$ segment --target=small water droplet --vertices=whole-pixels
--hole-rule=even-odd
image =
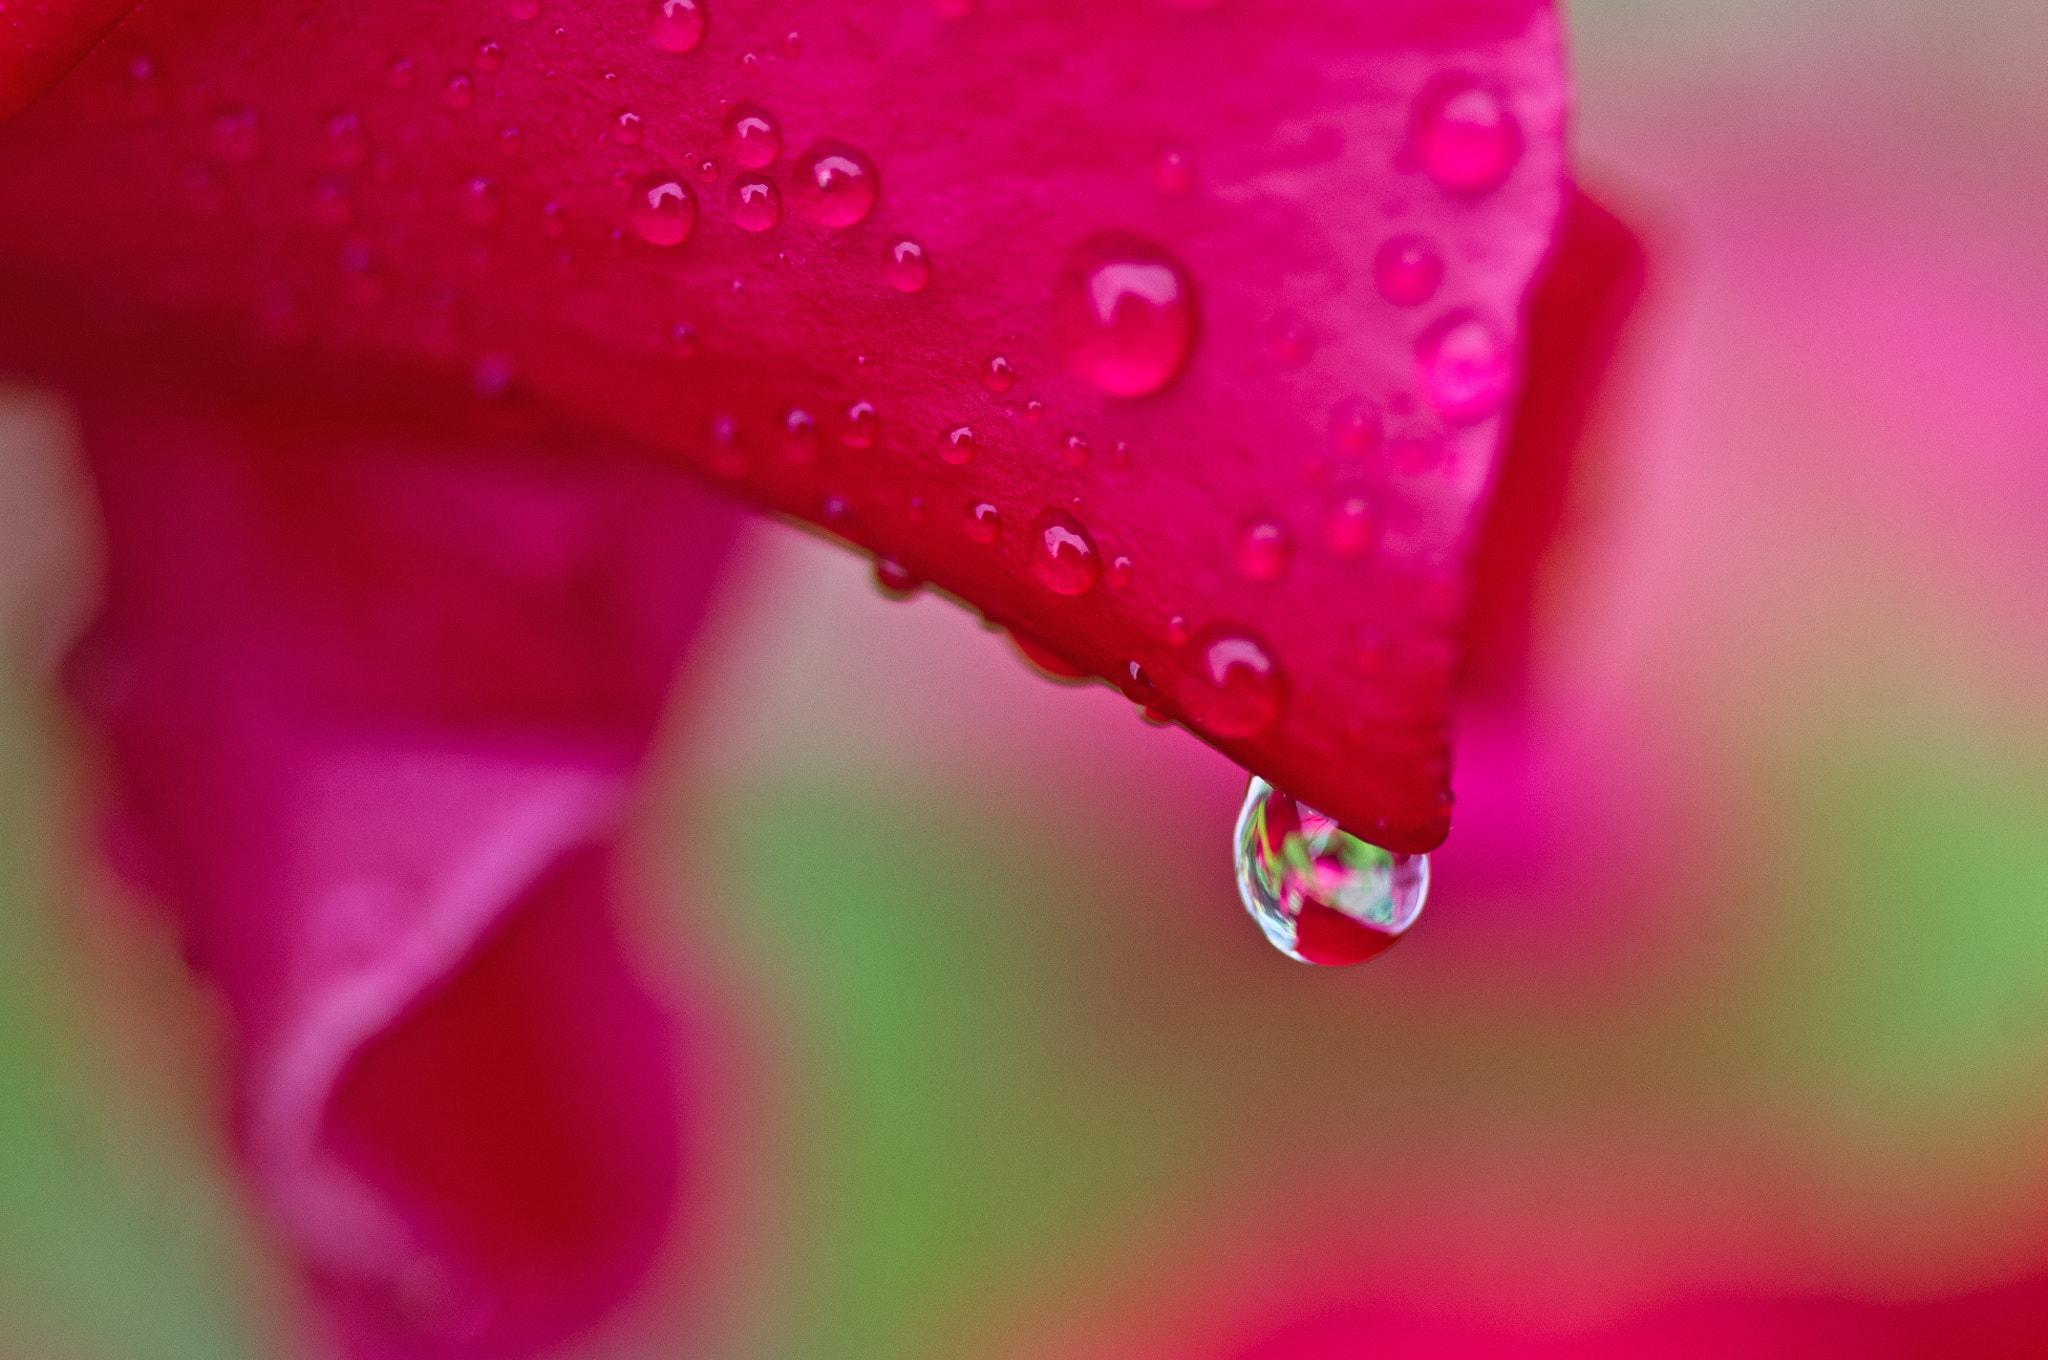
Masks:
[[[674,53],[686,53],[697,47],[702,40],[707,26],[708,15],[702,0],[650,0],[649,10],[653,42],[658,49]]]
[[[985,545],[994,543],[1000,535],[1001,519],[998,507],[990,502],[977,502],[969,507],[966,515],[965,530],[967,537],[975,543]]]
[[[736,479],[745,475],[748,466],[745,453],[740,443],[740,431],[737,419],[728,413],[718,413],[711,418],[707,430],[710,446],[708,464],[714,475],[728,479]]]
[[[783,435],[782,447],[784,456],[789,462],[800,465],[807,465],[817,461],[819,436],[816,419],[802,408],[793,408],[785,413],[782,423]]]
[[[779,156],[781,149],[781,132],[779,126],[770,114],[754,105],[742,103],[734,106],[725,119],[723,137],[725,147],[735,163],[743,168],[758,169],[768,166]]]
[[[217,175],[205,161],[192,161],[184,166],[179,177],[180,188],[185,205],[196,217],[215,217],[225,208],[226,197]]]
[[[458,110],[469,108],[474,101],[474,87],[472,79],[467,72],[457,71],[450,76],[443,90],[442,101],[447,107]]]
[[[1508,398],[1514,369],[1505,339],[1487,322],[1471,312],[1453,312],[1432,325],[1416,342],[1417,381],[1433,407],[1448,425],[1467,425],[1494,415]]]
[[[695,194],[679,176],[669,172],[655,172],[640,179],[629,192],[627,210],[629,224],[642,239],[654,245],[668,247],[680,244],[691,234],[698,210]]]
[[[718,166],[714,160],[707,158],[700,162],[697,168],[698,179],[702,182],[708,184],[714,183],[717,179],[719,174]]]
[[[568,224],[565,206],[557,200],[549,200],[541,206],[541,230],[543,235],[552,239],[559,238],[566,233]]]
[[[687,359],[696,357],[699,351],[699,340],[693,328],[684,322],[676,322],[670,328],[668,335],[669,348],[679,357]]]
[[[387,66],[386,79],[392,89],[405,90],[413,88],[417,82],[417,67],[410,57],[399,56],[393,58]]]
[[[1184,616],[1174,615],[1168,619],[1165,632],[1168,643],[1177,647],[1183,645],[1188,641],[1190,634],[1189,626]]]
[[[494,400],[503,396],[509,390],[514,376],[510,360],[502,355],[486,355],[478,359],[472,367],[471,378],[473,390],[481,397]]]
[[[921,291],[929,281],[931,269],[929,258],[921,243],[911,238],[900,238],[890,245],[887,275],[890,283],[901,292],[914,293]]]
[[[1224,739],[1243,739],[1262,734],[1276,722],[1286,702],[1287,688],[1284,672],[1263,643],[1251,634],[1228,624],[1213,624],[1195,637],[1175,677],[1169,697],[1191,725],[1207,736]]]
[[[914,597],[923,588],[923,582],[906,567],[891,559],[879,557],[874,562],[873,573],[877,588],[886,597],[899,601],[906,601]]]
[[[800,32],[792,30],[785,35],[782,45],[783,55],[788,59],[794,60],[800,58],[803,52],[803,38]]]
[[[1108,566],[1106,578],[1111,587],[1120,589],[1128,586],[1132,577],[1133,567],[1132,559],[1124,555],[1119,555],[1111,560]]]
[[[1288,957],[1306,963],[1337,967],[1363,962],[1385,951],[1412,927],[1424,907],[1429,883],[1428,856],[1395,854],[1351,836],[1329,818],[1252,777],[1233,837],[1236,876],[1241,899],[1270,942]]]
[[[873,405],[864,399],[852,403],[847,409],[841,434],[842,442],[849,448],[861,450],[870,448],[876,440],[878,427],[878,415]]]
[[[479,43],[476,54],[475,63],[478,69],[487,73],[495,72],[502,67],[504,58],[502,46],[495,41],[486,39]]]
[[[1177,198],[1192,193],[1196,180],[1195,156],[1191,149],[1179,144],[1170,144],[1161,148],[1154,157],[1152,172],[1155,184],[1161,192]]]
[[[502,151],[509,155],[515,155],[521,150],[522,138],[520,131],[516,126],[506,125],[499,130],[499,144]]]
[[[1024,417],[1028,422],[1036,423],[1042,420],[1045,410],[1044,402],[1036,399],[1026,401],[1024,408]]]
[[[1429,238],[1416,235],[1390,237],[1375,254],[1374,275],[1377,288],[1388,302],[1401,307],[1417,306],[1428,301],[1441,285],[1445,269],[1441,253]]]
[[[462,198],[464,215],[472,225],[483,227],[494,225],[501,219],[503,211],[502,198],[495,183],[485,177],[472,177],[464,183]]]
[[[1417,97],[1411,121],[1410,144],[1416,162],[1445,192],[1468,197],[1482,195],[1499,186],[1512,171],[1523,151],[1523,138],[1518,122],[1502,96],[1470,75],[1446,74],[1433,79]]]
[[[779,192],[769,180],[757,174],[749,174],[737,178],[729,191],[728,208],[735,225],[749,232],[765,231],[776,225],[781,214],[781,200]]]
[[[1356,558],[1371,550],[1376,544],[1380,528],[1379,518],[1372,502],[1363,495],[1343,497],[1330,508],[1323,525],[1324,543],[1333,556],[1343,559]]]
[[[1379,449],[1383,436],[1384,424],[1381,408],[1369,401],[1354,397],[1341,402],[1333,410],[1331,418],[1332,441],[1341,453],[1357,457],[1368,455]]]
[[[1151,243],[1120,233],[1104,233],[1088,238],[1072,253],[1054,286],[1053,323],[1064,363],[1108,395],[1124,397],[1146,396],[1166,386],[1187,362],[1195,343],[1196,313],[1192,287],[1179,265]]]
[[[824,498],[821,504],[822,513],[827,521],[836,524],[842,524],[851,519],[852,511],[850,504],[844,497],[833,495]]]
[[[1015,380],[1015,370],[1010,360],[998,354],[989,359],[985,368],[983,379],[989,390],[999,394],[1009,391]]]
[[[959,425],[948,430],[941,442],[940,455],[945,462],[955,465],[964,465],[973,458],[976,447],[976,438],[971,428],[965,425]]]
[[[642,118],[631,109],[620,109],[613,115],[613,134],[618,143],[624,146],[637,146],[642,138]]]
[[[1039,583],[1056,594],[1074,596],[1085,593],[1094,586],[1101,573],[1101,557],[1092,538],[1080,521],[1064,511],[1048,508],[1038,516],[1032,527],[1030,561],[1032,573]]]
[[[353,207],[348,180],[340,175],[325,175],[316,178],[311,187],[311,211],[315,220],[325,225],[334,226],[345,224],[352,215]]]
[[[741,54],[737,60],[737,64],[742,73],[746,75],[752,75],[758,72],[761,64],[761,59],[757,53],[750,51]]]
[[[256,110],[247,105],[231,105],[218,110],[213,117],[210,130],[213,154],[222,161],[232,164],[248,163],[256,159],[262,148],[261,128]]]
[[[1280,580],[1286,573],[1291,559],[1292,545],[1285,526],[1275,519],[1263,518],[1249,521],[1240,528],[1235,550],[1235,560],[1238,570],[1246,579],[1258,583],[1270,583]]]
[[[826,139],[815,143],[795,164],[792,180],[792,202],[801,216],[820,225],[842,229],[859,223],[870,213],[879,195],[879,175],[873,163],[863,152],[842,142]]]
[[[329,164],[339,168],[349,168],[361,163],[367,154],[368,140],[359,115],[354,110],[339,110],[329,114],[324,125],[326,136],[326,154]]]
[[[1276,322],[1269,340],[1269,349],[1275,362],[1283,368],[1297,368],[1308,361],[1314,351],[1314,336],[1307,324],[1298,318],[1288,317]]]
[[[1091,444],[1083,435],[1069,432],[1062,441],[1061,453],[1062,460],[1068,467],[1079,468],[1088,462],[1092,452]]]

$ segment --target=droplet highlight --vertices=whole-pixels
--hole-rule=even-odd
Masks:
[[[887,272],[888,279],[892,286],[905,293],[920,292],[929,282],[931,271],[930,259],[921,243],[911,238],[900,238],[890,245]]]
[[[748,169],[761,169],[769,165],[779,156],[781,149],[781,134],[779,126],[770,114],[754,105],[742,103],[734,106],[725,119],[723,135],[724,145],[735,164]]]
[[[1418,384],[1434,409],[1448,425],[1468,425],[1496,414],[1504,404],[1512,386],[1513,368],[1507,342],[1494,326],[1472,312],[1457,312],[1444,317],[1424,332],[1415,345]]]
[[[997,506],[989,502],[977,502],[968,507],[965,520],[965,532],[970,541],[983,545],[993,544],[1000,535],[1001,517]]]
[[[1433,297],[1442,283],[1445,267],[1441,252],[1429,238],[1416,235],[1390,237],[1375,254],[1374,275],[1376,286],[1384,299],[1395,306],[1410,307],[1424,304]]]
[[[772,182],[757,174],[743,175],[733,183],[728,196],[728,209],[734,224],[749,232],[765,231],[775,226],[781,215],[781,195]]]
[[[1030,540],[1030,566],[1034,578],[1047,589],[1064,596],[1078,596],[1093,588],[1101,573],[1101,557],[1092,537],[1080,521],[1064,511],[1047,508],[1033,523]]]
[[[657,172],[640,178],[629,192],[627,209],[629,224],[642,239],[655,246],[670,247],[681,244],[691,233],[697,216],[697,201],[694,193],[681,177],[670,172]]]
[[[1136,398],[1162,390],[1181,371],[1193,351],[1196,329],[1196,308],[1192,285],[1181,266],[1159,248],[1139,238],[1120,233],[1103,233],[1089,238],[1073,251],[1054,286],[1053,325],[1064,364],[1108,395]]]
[[[990,357],[984,369],[983,376],[984,383],[990,391],[999,394],[1008,392],[1014,384],[1016,375],[1014,367],[1008,358],[1001,355]]]
[[[963,465],[972,460],[977,446],[976,436],[971,428],[965,425],[958,425],[946,431],[940,445],[940,454],[943,461],[953,465]]]
[[[1241,526],[1235,547],[1235,562],[1239,573],[1249,581],[1264,584],[1276,582],[1286,575],[1292,554],[1292,543],[1285,526],[1275,519],[1256,519]]]
[[[707,26],[708,16],[703,0],[651,0],[649,10],[653,44],[661,50],[674,53],[686,53],[696,48],[702,41]]]
[[[1351,836],[1328,817],[1252,777],[1233,837],[1236,878],[1242,903],[1274,947],[1299,962],[1324,966],[1348,966],[1369,960],[1392,946],[1415,924],[1425,904],[1429,882],[1428,856],[1396,854]]]
[[[1243,739],[1259,735],[1271,728],[1285,707],[1288,692],[1285,673],[1264,643],[1253,634],[1228,624],[1214,624],[1194,637],[1171,680],[1169,698],[1189,724],[1205,735],[1221,739]]]
[[[1470,75],[1446,74],[1433,79],[1417,97],[1411,121],[1410,143],[1415,162],[1445,191],[1461,197],[1475,197],[1490,192],[1504,182],[1522,155],[1524,144],[1519,123],[1501,95]]]
[[[867,218],[879,196],[879,175],[872,161],[861,151],[840,141],[820,140],[801,156],[793,169],[791,201],[798,214],[810,221],[832,228],[848,228]]]

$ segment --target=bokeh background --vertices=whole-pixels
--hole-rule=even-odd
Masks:
[[[946,603],[884,601],[858,561],[777,525],[758,525],[678,696],[657,787],[639,815],[634,870],[651,967],[706,1011],[699,1209],[646,1307],[583,1348],[588,1357],[720,1356],[723,1360],[1209,1360],[1307,1300],[1348,1291],[1541,1333],[1591,1326],[1690,1293],[1805,1293],[1886,1303],[1969,1291],[2048,1272],[2048,183],[2048,12],[2034,0],[1577,0],[1578,149],[1587,182],[1645,231],[1655,275],[1575,485],[1569,534],[1546,571],[1538,690],[1526,724],[1473,724],[1462,751],[1459,825],[1417,932],[1375,965],[1325,974],[1271,952],[1233,899],[1227,839],[1243,776],[1181,733],[1147,728],[1109,692],[1053,687]],[[284,1354],[295,1334],[292,1279],[228,1166],[220,1124],[219,1021],[163,924],[94,865],[84,812],[93,778],[46,676],[91,554],[64,410],[15,386],[0,399],[0,1355],[28,1360],[236,1360]]]

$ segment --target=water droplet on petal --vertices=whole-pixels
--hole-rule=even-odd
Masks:
[[[1062,461],[1069,467],[1079,468],[1088,462],[1092,452],[1092,446],[1085,437],[1077,433],[1068,433],[1062,443],[1061,453]]]
[[[232,105],[216,111],[210,127],[213,153],[219,160],[230,163],[247,163],[257,158],[262,148],[261,129],[256,111],[248,105]]]
[[[1047,508],[1034,521],[1029,541],[1030,565],[1033,574],[1040,584],[1057,594],[1071,596],[1083,594],[1093,587],[1101,573],[1101,557],[1092,538],[1080,521],[1063,511]]]
[[[520,151],[522,144],[522,134],[516,126],[506,125],[499,130],[499,144],[502,151],[509,155],[515,155]]]
[[[849,502],[843,496],[831,495],[824,498],[821,504],[822,513],[827,521],[836,524],[843,524],[852,518],[852,509]]]
[[[325,123],[327,159],[331,165],[341,168],[349,168],[361,163],[367,153],[367,138],[359,115],[351,110],[340,110],[330,114]]]
[[[783,416],[783,454],[790,463],[805,465],[815,462],[818,454],[819,435],[815,418],[802,408],[792,408]]]
[[[703,0],[650,0],[649,11],[651,17],[653,42],[658,49],[675,53],[686,53],[697,47],[704,37],[708,16]]]
[[[1469,75],[1452,74],[1436,77],[1418,96],[1411,121],[1410,144],[1417,163],[1444,191],[1461,196],[1478,196],[1497,188],[1511,172],[1524,150],[1520,125],[1500,95]]]
[[[1239,572],[1248,580],[1259,583],[1273,583],[1285,575],[1291,558],[1291,541],[1284,525],[1273,519],[1258,519],[1241,526],[1236,546],[1235,559]]]
[[[1120,589],[1129,586],[1133,570],[1132,558],[1120,554],[1110,561],[1107,572],[1107,581],[1111,587]]]
[[[1331,418],[1332,441],[1341,453],[1357,457],[1371,454],[1380,447],[1384,432],[1383,414],[1376,404],[1360,398],[1349,398],[1334,408]]]
[[[637,113],[629,109],[621,109],[614,114],[613,121],[614,137],[622,146],[634,146],[639,144],[642,138],[642,119]]]
[[[1374,267],[1375,282],[1382,296],[1390,303],[1404,307],[1420,305],[1433,297],[1442,281],[1445,267],[1441,253],[1429,238],[1413,235],[1395,236],[1384,242],[1376,253]]]
[[[1249,633],[1227,624],[1213,624],[1195,637],[1171,681],[1169,696],[1191,726],[1209,737],[1238,740],[1259,735],[1275,724],[1288,698],[1286,676],[1263,642]]]
[[[414,62],[408,57],[400,56],[393,58],[387,67],[386,76],[387,82],[392,89],[405,90],[413,88],[417,82],[417,69]]]
[[[503,396],[510,388],[514,376],[510,360],[501,355],[487,355],[478,359],[471,370],[472,387],[478,395],[487,399],[496,399]]]
[[[1377,543],[1380,527],[1379,518],[1371,501],[1363,496],[1354,495],[1342,499],[1332,506],[1324,521],[1323,530],[1324,543],[1333,556],[1343,559],[1355,558],[1370,550]]]
[[[878,416],[873,404],[864,400],[853,402],[847,409],[841,439],[847,447],[859,450],[870,448],[877,438]]]
[[[1036,399],[1026,401],[1023,413],[1027,422],[1036,423],[1043,419],[1045,407],[1043,402]]]
[[[1008,392],[1015,382],[1015,370],[1010,360],[998,354],[989,360],[984,371],[984,382],[991,392],[1000,393]]]
[[[914,293],[921,291],[929,281],[931,269],[929,259],[922,244],[912,238],[900,238],[891,245],[889,253],[888,281],[901,292]]]
[[[489,73],[499,70],[503,63],[503,49],[499,43],[487,39],[480,42],[476,52],[475,65],[482,71]]]
[[[559,238],[566,233],[568,224],[565,206],[557,200],[549,200],[541,206],[541,230],[544,236],[551,238]]]
[[[734,162],[743,168],[760,169],[772,163],[781,152],[781,132],[778,124],[767,112],[751,104],[738,104],[729,112],[724,125],[724,143]]]
[[[739,177],[731,187],[728,198],[728,208],[735,225],[749,232],[765,231],[776,225],[780,218],[781,202],[779,190],[768,180],[756,173]]]
[[[462,198],[465,218],[474,226],[485,227],[493,225],[502,218],[502,199],[496,186],[490,179],[472,176],[464,185]]]
[[[1340,966],[1361,963],[1385,951],[1412,927],[1425,904],[1429,880],[1428,856],[1397,854],[1369,844],[1342,830],[1333,820],[1252,777],[1234,832],[1234,853],[1240,899],[1272,944],[1289,957],[1311,965]]]
[[[1144,396],[1164,388],[1187,362],[1195,343],[1196,313],[1192,287],[1181,267],[1156,246],[1123,233],[1104,233],[1088,238],[1073,252],[1053,288],[1053,322],[1064,363],[1108,395],[1124,397]]]
[[[794,60],[801,57],[803,50],[803,39],[800,32],[792,30],[785,35],[782,46],[784,56],[788,59]]]
[[[667,247],[680,244],[690,235],[696,219],[697,205],[695,194],[679,176],[669,172],[655,172],[640,179],[629,192],[627,208],[628,221],[638,235],[650,244]]]
[[[461,110],[469,108],[474,100],[474,87],[472,79],[466,72],[458,71],[450,76],[443,90],[442,101],[448,108]]]
[[[1160,149],[1153,162],[1152,171],[1155,184],[1162,193],[1177,197],[1184,196],[1192,192],[1196,178],[1194,153],[1186,147],[1172,143]]]
[[[795,164],[792,180],[792,202],[802,217],[826,227],[843,228],[857,224],[870,213],[879,195],[879,175],[872,161],[860,150],[841,142],[828,139],[815,143]]]
[[[1417,380],[1432,406],[1448,425],[1467,425],[1495,414],[1507,400],[1512,382],[1513,367],[1506,341],[1493,326],[1471,312],[1455,312],[1437,321],[1416,341]]]
[[[875,581],[879,591],[889,598],[900,601],[906,601],[914,597],[922,588],[923,582],[901,564],[887,558],[876,558],[873,569]]]
[[[1298,368],[1310,358],[1314,349],[1314,336],[1306,323],[1296,318],[1286,318],[1277,323],[1270,338],[1269,349],[1276,363],[1284,368]]]
[[[966,535],[973,542],[984,545],[994,543],[1000,534],[1001,517],[998,507],[988,502],[978,502],[968,508],[965,524]]]
[[[973,458],[976,447],[976,438],[971,428],[965,425],[959,425],[948,430],[941,442],[940,455],[945,462],[955,465],[964,465]]]

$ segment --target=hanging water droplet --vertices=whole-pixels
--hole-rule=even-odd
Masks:
[[[1000,513],[998,507],[988,502],[978,502],[968,508],[965,523],[965,531],[968,538],[975,543],[985,545],[994,543],[1000,534]]]
[[[1010,360],[1004,356],[998,355],[990,358],[985,368],[983,379],[989,390],[999,394],[1009,391],[1015,380],[1015,370]]]
[[[890,245],[887,274],[890,283],[901,292],[914,293],[921,291],[929,281],[931,269],[929,258],[921,243],[911,238],[900,238]]]
[[[792,202],[802,217],[824,226],[842,228],[855,225],[868,216],[879,196],[879,177],[875,166],[863,152],[842,142],[826,139],[816,143],[795,163],[792,180]]]
[[[500,44],[492,40],[486,39],[479,42],[476,54],[475,63],[479,70],[489,73],[499,70],[503,64],[503,50]]]
[[[1086,239],[1069,258],[1053,289],[1054,331],[1065,363],[1109,396],[1141,397],[1164,388],[1188,361],[1195,341],[1196,313],[1192,287],[1179,265],[1151,243],[1120,233],[1104,233]]]
[[[654,45],[662,50],[675,53],[686,53],[697,47],[704,37],[708,16],[703,0],[650,0],[649,10]]]
[[[642,118],[631,109],[620,109],[613,115],[613,135],[619,144],[625,146],[637,146],[642,138]]]
[[[696,219],[697,205],[694,193],[680,177],[669,172],[655,172],[640,179],[629,192],[627,210],[629,224],[642,239],[654,245],[667,247],[680,244],[690,235]]]
[[[728,195],[728,208],[734,224],[749,232],[765,231],[776,225],[781,213],[780,193],[769,180],[757,174],[748,174],[736,179]]]
[[[1241,526],[1235,550],[1235,559],[1239,572],[1248,580],[1259,583],[1273,583],[1286,574],[1291,557],[1292,545],[1285,526],[1273,519],[1256,519]]]
[[[213,153],[219,160],[233,164],[246,163],[256,159],[262,148],[261,129],[256,111],[248,105],[232,105],[215,112],[210,128]]]
[[[1355,558],[1370,550],[1377,542],[1379,531],[1379,518],[1371,501],[1364,496],[1354,495],[1342,499],[1332,506],[1324,521],[1323,530],[1324,543],[1333,556],[1343,559]]]
[[[940,455],[945,462],[955,465],[964,465],[973,459],[977,444],[973,430],[964,424],[947,430],[940,444]]]
[[[1226,739],[1250,738],[1268,730],[1279,717],[1288,697],[1285,674],[1264,644],[1252,634],[1227,624],[1213,624],[1193,639],[1186,658],[1171,677],[1169,697],[1190,724],[1207,736]]]
[[[474,101],[474,87],[472,79],[467,72],[457,71],[450,76],[443,90],[442,101],[448,108],[460,110],[469,108]]]
[[[1311,965],[1342,966],[1363,962],[1387,950],[1413,926],[1425,903],[1429,881],[1428,856],[1396,854],[1353,837],[1329,818],[1252,777],[1232,840],[1239,897],[1270,942],[1288,957]]]
[[[1427,302],[1435,293],[1442,282],[1445,265],[1440,251],[1428,238],[1415,235],[1390,237],[1376,252],[1374,270],[1376,286],[1385,299],[1396,306],[1409,307]]]
[[[1467,425],[1489,417],[1500,409],[1509,394],[1513,376],[1511,359],[1505,339],[1487,322],[1471,312],[1455,312],[1434,323],[1416,342],[1417,381],[1433,407],[1448,425]]]
[[[1056,594],[1071,596],[1083,594],[1094,586],[1101,573],[1101,557],[1092,538],[1080,521],[1063,511],[1048,508],[1038,516],[1032,527],[1030,561],[1032,573],[1039,583]]]
[[[732,109],[725,120],[723,137],[726,148],[735,163],[743,168],[758,169],[766,167],[776,159],[781,149],[781,134],[778,123],[767,112],[751,104],[738,104]]]
[[[1417,97],[1411,121],[1410,144],[1415,160],[1429,177],[1450,194],[1470,197],[1484,194],[1499,186],[1511,172],[1523,152],[1523,137],[1517,120],[1501,96],[1470,75],[1450,74],[1434,78]]]
[[[878,590],[887,597],[899,601],[906,601],[914,597],[922,588],[923,582],[907,568],[891,559],[878,557],[875,561],[873,571]]]
[[[849,448],[863,450],[871,447],[877,438],[878,416],[873,405],[864,399],[851,404],[847,409],[841,435],[842,442]]]

